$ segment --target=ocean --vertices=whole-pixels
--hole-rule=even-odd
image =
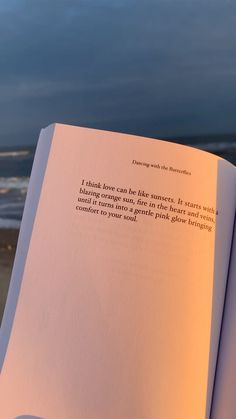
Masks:
[[[22,216],[29,180],[35,149],[31,147],[22,147],[20,148],[10,148],[0,149],[0,228],[19,228]]]
[[[0,151],[0,229],[5,228],[9,228],[18,229],[20,226],[29,180],[31,170],[35,151],[35,147],[22,147],[18,148],[1,148]],[[236,165],[236,135],[229,135],[221,136],[206,136],[170,139],[172,141],[195,147],[218,155],[230,161]]]

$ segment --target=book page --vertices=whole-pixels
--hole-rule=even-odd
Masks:
[[[49,419],[202,419],[208,417],[218,344],[235,208],[235,168],[219,158],[200,151],[170,143],[114,133],[56,125],[26,263],[14,322],[0,379],[0,414],[5,419],[10,419],[25,415]]]
[[[234,237],[232,249],[228,282],[227,287],[221,336],[219,355],[217,366],[217,371],[215,384],[211,419],[234,419],[236,415],[235,390],[236,386],[236,363],[235,359],[236,349],[236,333],[235,329],[236,321],[236,245],[235,228],[234,231]]]

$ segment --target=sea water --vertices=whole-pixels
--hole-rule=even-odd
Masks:
[[[19,228],[22,216],[29,180],[29,178],[32,166],[34,153],[34,148],[30,147],[26,147],[22,148],[11,148],[0,149],[0,228]]]

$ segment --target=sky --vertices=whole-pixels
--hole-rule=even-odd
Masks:
[[[236,133],[236,0],[43,0],[1,0],[0,5],[0,147],[36,143],[40,129],[53,122],[58,122],[131,133],[162,138],[191,135]]]

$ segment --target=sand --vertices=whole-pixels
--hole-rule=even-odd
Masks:
[[[15,254],[18,235],[19,231],[14,229],[0,229],[0,324],[1,321],[5,305],[8,290],[9,286],[11,273]]]

